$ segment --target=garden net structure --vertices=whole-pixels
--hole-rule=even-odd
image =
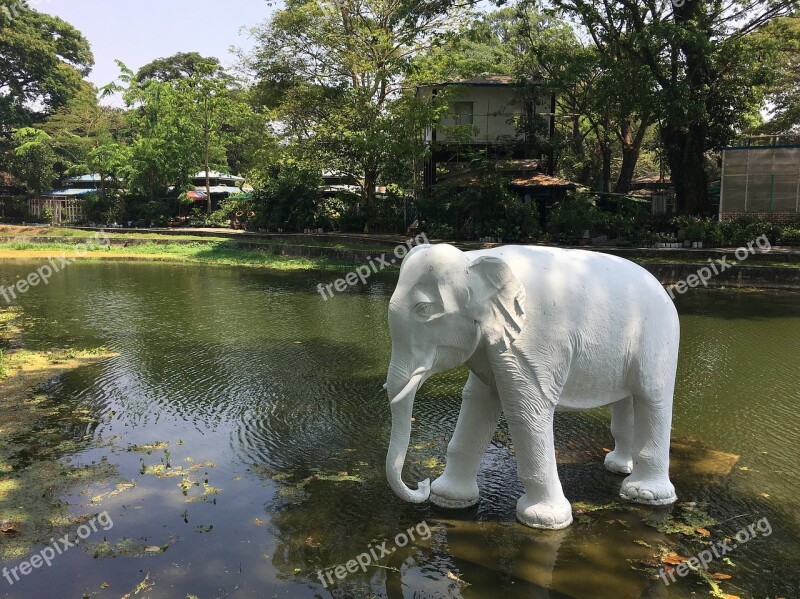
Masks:
[[[749,138],[744,145],[723,148],[723,159],[720,198],[720,216],[735,213],[800,213],[800,137],[770,137]]]

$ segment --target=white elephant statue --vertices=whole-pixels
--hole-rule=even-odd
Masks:
[[[610,404],[614,450],[605,456],[605,466],[613,472],[626,475],[619,494],[627,500],[648,505],[667,505],[677,500],[668,472],[672,406],[679,345],[679,319],[674,305],[658,281],[643,268],[625,259],[596,252],[529,246],[507,246],[487,250],[463,252],[448,244],[416,246],[404,259],[388,311],[392,350],[386,386],[391,401],[392,429],[386,464],[387,479],[394,492],[404,500],[418,504],[429,499],[437,506],[462,509],[478,503],[477,473],[502,411],[505,415],[515,449],[518,473],[526,492],[517,502],[517,518],[533,528],[562,529],[572,522],[572,511],[558,478],[553,436],[554,411],[560,408],[589,409]],[[466,363],[470,370],[455,431],[448,446],[446,469],[432,484],[427,479],[411,490],[401,478],[410,438],[413,403],[417,390],[430,376]]]

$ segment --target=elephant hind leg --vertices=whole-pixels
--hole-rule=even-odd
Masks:
[[[634,427],[634,417],[633,398],[629,397],[611,404],[611,431],[615,441],[615,449],[605,456],[605,466],[609,471],[619,474],[631,474],[633,463]]]
[[[633,465],[632,472],[623,482],[620,495],[624,498],[634,502],[649,505],[665,505],[673,503],[677,499],[674,488],[669,478],[669,455],[672,409],[672,386],[666,392],[634,395],[633,402],[634,435],[633,450]]]
[[[432,483],[430,501],[440,507],[455,509],[471,507],[479,501],[479,492],[477,484],[477,474],[483,457],[496,429],[502,410],[497,392],[481,382],[474,373],[470,373],[467,383],[462,393],[463,400],[454,434],[448,446],[446,466],[443,474]]]

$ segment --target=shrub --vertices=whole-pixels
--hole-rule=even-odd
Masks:
[[[292,162],[276,164],[268,172],[265,179],[257,182],[257,187],[253,194],[252,206],[255,214],[251,222],[252,227],[276,230],[296,231],[323,225],[318,224],[320,217],[320,201],[319,188],[322,182],[320,172],[315,167],[307,166]]]
[[[449,239],[491,237],[501,238],[505,241],[517,241],[524,237],[534,237],[539,235],[538,219],[535,210],[535,204],[526,205],[520,197],[508,189],[508,181],[495,173],[483,173],[478,183],[463,187],[439,188],[417,203],[422,228],[430,235]]]
[[[578,239],[582,237],[585,231],[597,232],[599,228],[610,230],[614,228],[615,218],[604,217],[591,195],[579,193],[566,198],[555,205],[549,216],[548,223],[548,230],[555,238],[567,241]]]
[[[788,244],[800,244],[800,227],[785,227],[781,232],[778,238],[778,243]]]

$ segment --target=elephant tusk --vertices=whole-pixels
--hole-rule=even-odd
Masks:
[[[404,388],[390,402],[390,404],[395,404],[401,401],[410,393],[415,391],[428,371],[426,367],[419,367],[413,374],[411,378]]]

